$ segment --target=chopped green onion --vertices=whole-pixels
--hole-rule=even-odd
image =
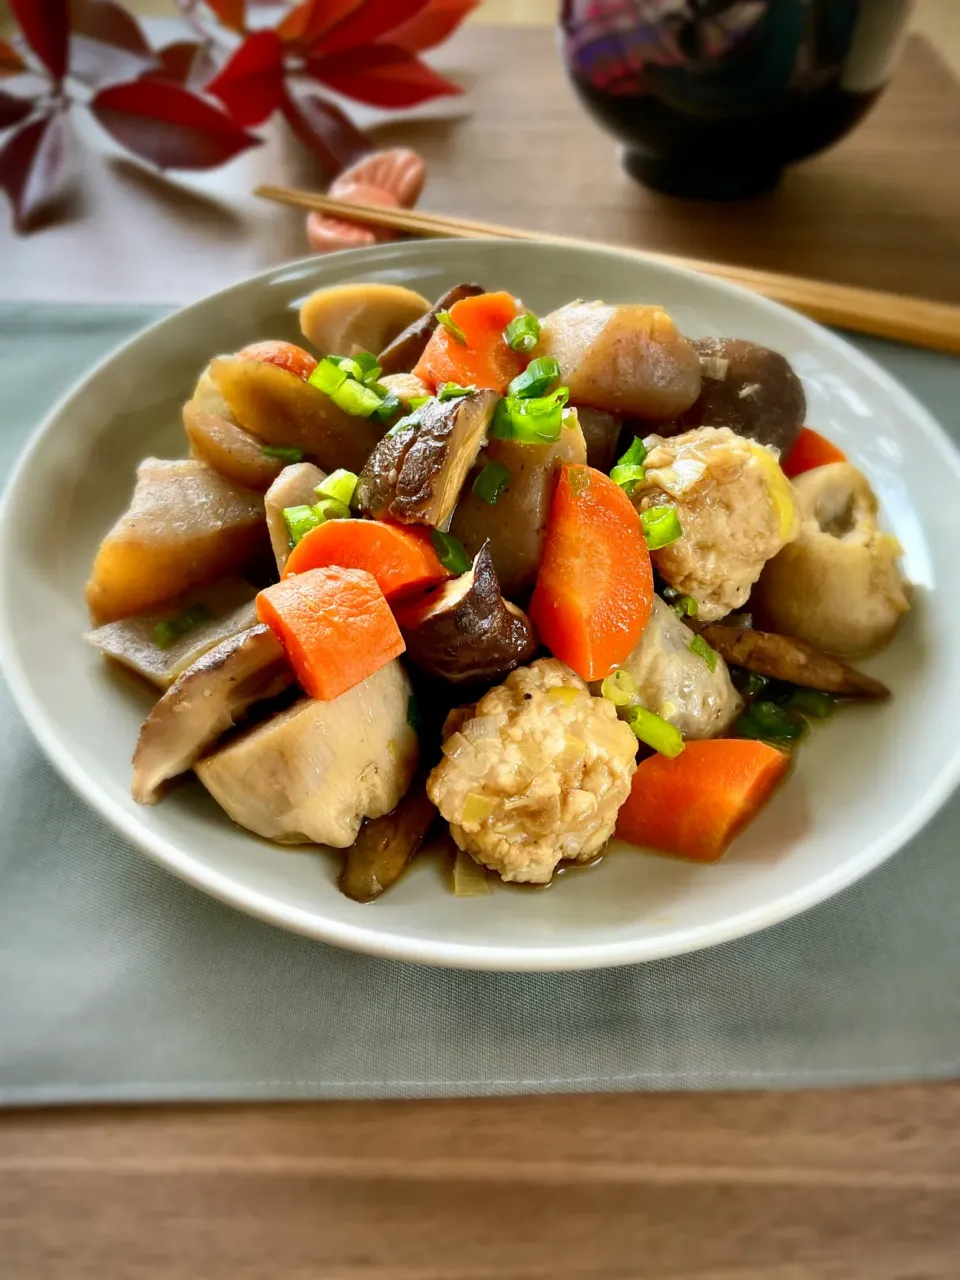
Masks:
[[[397,421],[385,434],[385,438],[392,437],[401,434],[404,430],[420,426],[422,405]]]
[[[436,397],[441,403],[455,398],[476,394],[477,388],[473,385],[465,387],[451,382],[446,382],[438,391]]]
[[[329,520],[350,518],[351,513],[348,505],[334,497],[323,497],[314,505],[313,510],[320,524]]]
[[[348,380],[348,372],[340,366],[338,357],[327,357],[318,363],[308,379],[309,383],[331,397],[335,391]]]
[[[648,451],[640,437],[635,437],[626,452],[617,461],[617,466],[640,466],[645,462]]]
[[[407,723],[413,729],[415,733],[419,733],[422,725],[422,718],[418,702],[415,696],[411,694],[408,700],[407,717]]]
[[[354,379],[346,379],[331,395],[331,400],[348,415],[369,418],[381,407],[382,399],[373,389]]]
[[[207,606],[199,602],[189,606],[180,613],[170,618],[162,620],[155,625],[151,633],[152,642],[161,649],[167,649],[188,633],[204,623],[212,620],[213,614]]]
[[[348,506],[351,503],[358,480],[358,476],[349,470],[337,469],[316,487],[315,492],[319,498],[333,498]]]
[[[522,314],[510,321],[503,332],[504,339],[509,347],[516,352],[526,353],[532,350],[539,340],[541,327],[539,321],[535,315],[529,314]]]
[[[702,658],[709,668],[712,674],[716,669],[718,656],[715,650],[699,635],[695,635],[688,646],[691,652]]]
[[[757,701],[752,704],[747,712],[739,718],[736,724],[737,732],[743,737],[754,739],[792,740],[801,737],[804,732],[804,725],[798,716],[770,701]]]
[[[768,687],[771,683],[769,678],[759,674],[735,667],[731,669],[731,679],[734,686],[747,701],[752,701],[759,697]]]
[[[429,396],[414,396],[408,398],[408,403],[412,411],[416,411],[428,402],[433,397]]]
[[[671,605],[679,618],[696,617],[699,609],[698,602],[691,596],[679,592],[675,587],[665,586],[661,593],[664,600]]]
[[[398,395],[390,389],[383,388],[378,385],[376,389],[378,395],[381,390],[385,392],[380,403],[371,416],[377,421],[384,422],[393,417],[396,412],[402,408],[402,402]]]
[[[566,387],[560,387],[547,396],[524,399],[510,396],[501,400],[497,406],[490,432],[497,439],[515,439],[523,443],[541,444],[554,442],[558,439],[563,426],[564,409],[570,394]]]
[[[835,699],[830,695],[824,692],[803,687],[798,687],[793,692],[787,704],[788,708],[799,711],[808,716],[819,719],[827,718],[835,708]]]
[[[380,377],[381,367],[375,356],[368,352],[359,352],[353,356],[347,357],[335,355],[329,355],[325,358],[344,371],[346,375],[371,386]]]
[[[471,562],[461,541],[454,536],[434,528],[431,532],[431,541],[440,561],[444,568],[457,576],[470,570]]]
[[[264,457],[282,461],[287,464],[294,464],[302,462],[305,456],[304,450],[294,446],[272,446],[268,445],[262,447],[261,451]]]
[[[473,493],[484,502],[490,505],[495,505],[511,478],[510,469],[500,463],[492,462],[486,464],[478,475],[472,487]]]
[[[664,505],[649,508],[641,514],[642,526],[649,550],[658,550],[670,545],[682,536],[682,529],[674,507]]]
[[[508,395],[524,399],[529,399],[544,396],[560,376],[559,365],[556,359],[548,356],[535,359],[530,362],[525,370],[511,381],[508,387]]]
[[[296,546],[309,531],[319,526],[322,520],[313,507],[306,505],[299,505],[283,509],[283,517],[290,538],[291,546]]]
[[[610,471],[610,478],[630,496],[637,483],[645,479],[645,469],[642,465],[628,464],[618,464]]]
[[[638,691],[635,679],[629,672],[621,668],[604,678],[601,685],[601,695],[618,707],[627,707],[635,704],[638,697]]]
[[[652,748],[660,754],[670,758],[678,756],[684,749],[683,736],[679,729],[651,711],[639,706],[631,706],[626,715],[626,722],[639,740]]]
[[[460,344],[466,346],[468,342],[463,331],[452,318],[449,312],[445,311],[437,312],[436,319],[451,335]]]

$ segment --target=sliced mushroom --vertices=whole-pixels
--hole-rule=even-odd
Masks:
[[[399,521],[445,527],[455,507],[465,479],[486,439],[487,430],[499,397],[490,389],[442,402],[432,399],[418,411],[418,422],[415,429],[403,429],[395,435],[388,435],[374,451],[361,474],[355,499],[361,509],[377,518],[388,515]]]
[[[708,644],[728,663],[765,676],[809,688],[845,696],[883,699],[889,697],[889,689],[879,681],[858,671],[837,659],[794,637],[716,623],[696,628]]]
[[[344,413],[324,392],[290,371],[266,362],[230,356],[215,359],[210,366],[211,377],[239,425],[268,445],[300,448],[327,471],[340,467],[359,472],[383,433],[383,425],[373,420]]]
[[[586,446],[579,424],[571,422],[554,443],[530,444],[511,439],[490,438],[478,461],[478,468],[490,462],[503,466],[510,474],[509,481],[493,506],[475,494],[469,482],[465,487],[451,525],[451,532],[462,541],[469,555],[475,556],[487,540],[503,593],[510,599],[525,599],[535,583],[542,553],[556,473],[563,464],[583,464],[586,459]]]
[[[258,492],[265,492],[284,466],[283,461],[264,454],[264,443],[227,419],[203,409],[197,401],[191,399],[183,408],[184,426],[193,456],[233,482]]]
[[[519,608],[503,599],[488,545],[484,544],[468,572],[445,584],[423,600],[398,609],[398,618],[407,648],[407,658],[430,676],[457,684],[496,683],[515,667],[529,660],[537,650],[538,642],[532,623]]]
[[[392,812],[364,824],[354,843],[347,851],[339,882],[340,890],[348,897],[359,902],[369,902],[378,897],[399,878],[419,848],[436,814],[436,809],[425,793],[424,779],[415,782]]]
[[[623,423],[622,416],[586,406],[577,406],[577,415],[586,446],[586,462],[590,466],[607,474],[616,462],[618,441]]]
[[[220,642],[180,675],[156,704],[143,724],[133,759],[132,796],[138,803],[152,805],[159,801],[164,783],[190,769],[199,757],[239,721],[252,705],[281,694],[294,683],[294,675],[272,630],[262,623]]]
[[[285,467],[265,495],[265,512],[271,543],[279,572],[283,571],[291,550],[290,537],[283,514],[284,508],[302,505],[313,505],[317,500],[316,487],[326,479],[326,473],[312,464],[304,462]]]
[[[865,476],[848,462],[820,466],[796,477],[793,485],[801,514],[800,535],[766,565],[751,599],[760,623],[779,634],[793,635],[832,654],[851,655],[873,649],[889,641],[910,603],[899,565],[901,549],[895,538],[877,528],[878,502]]]
[[[430,302],[414,291],[399,285],[382,283],[352,283],[317,290],[305,300],[300,309],[300,324],[303,334],[321,354],[352,355],[357,351],[378,352],[409,326],[430,311]]]
[[[680,416],[677,432],[700,426],[728,427],[739,435],[778,449],[782,457],[794,443],[805,420],[806,402],[802,384],[786,358],[779,353],[748,341],[739,339],[706,338],[693,340],[692,344],[700,358],[702,377],[701,392],[695,403]]]
[[[363,818],[376,818],[393,810],[410,785],[418,762],[419,742],[407,719],[412,685],[395,659],[367,679],[330,702],[304,698],[276,716],[245,731],[194,765],[198,778],[235,822],[263,837],[285,843],[320,843],[343,849],[354,843]]]
[[[384,374],[407,372],[413,369],[423,352],[432,333],[436,327],[438,313],[445,311],[464,298],[481,294],[486,291],[477,284],[465,283],[448,290],[429,310],[426,314],[416,319],[402,332],[380,350],[378,360]]]
[[[198,460],[172,461],[148,458],[140,463],[130,507],[103,539],[96,556],[86,594],[93,621],[103,623],[148,610],[184,592],[230,575],[259,569],[268,550],[262,495],[235,485]]]
[[[230,636],[254,626],[257,620],[255,604],[256,588],[242,579],[230,578],[194,592],[187,593],[168,602],[162,611],[136,615],[107,624],[86,634],[85,639],[107,657],[129,668],[160,689],[167,689],[177,677],[205,653]],[[183,615],[187,609],[207,618],[165,647],[158,646],[155,637],[157,627],[167,621]]]

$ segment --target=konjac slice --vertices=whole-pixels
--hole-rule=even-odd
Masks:
[[[312,460],[328,472],[342,467],[359,473],[385,428],[372,419],[351,415],[338,408],[326,394],[286,369],[257,360],[226,357],[211,362],[210,374],[238,424],[269,446],[298,447]]]
[[[171,461],[149,458],[141,462],[130,507],[101,542],[85,595],[94,621],[100,624],[144,611],[183,592],[226,576],[260,568],[270,554],[261,495],[235,485],[202,463],[194,460]]]
[[[280,473],[285,464],[283,459],[264,453],[264,442],[223,417],[204,409],[195,399],[186,403],[183,410],[184,426],[193,456],[233,482],[259,492],[265,492]]]
[[[313,569],[334,566],[364,570],[374,576],[384,596],[388,601],[415,590],[435,585],[452,575],[441,563],[433,546],[428,528],[414,526],[401,527],[377,521],[350,519],[329,520],[307,533],[289,555],[283,573],[283,578]]]
[[[639,516],[624,491],[607,476],[586,466],[563,466],[550,510],[543,556],[528,614],[550,651],[586,681],[601,680],[626,660],[644,632],[652,608],[653,582],[650,559]]]
[[[258,617],[276,633],[302,687],[311,697],[326,701],[335,698],[366,679],[404,651],[405,646],[397,624],[373,576],[359,569],[317,568],[287,578],[261,592],[257,599]]]
[[[762,742],[743,739],[716,739],[687,742],[682,753],[672,759],[659,754],[640,761],[633,779],[630,794],[618,813],[616,834],[631,843],[657,851],[702,862],[716,862],[736,836],[745,827],[787,772],[790,756]]]

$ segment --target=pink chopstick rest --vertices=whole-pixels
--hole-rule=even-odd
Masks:
[[[412,207],[421,193],[426,175],[426,164],[415,152],[404,148],[391,148],[364,156],[341,173],[330,186],[329,193],[333,197],[362,204],[378,204],[388,207]],[[317,212],[310,212],[306,224],[307,238],[312,248],[319,253],[362,247],[395,238],[395,233],[385,228],[364,227]]]

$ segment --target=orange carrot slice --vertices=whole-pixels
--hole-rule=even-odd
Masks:
[[[258,617],[275,632],[301,685],[310,696],[327,702],[356,686],[406,649],[395,620],[373,576],[361,570],[331,567],[315,569],[290,577],[260,592],[256,601]]]
[[[741,739],[715,739],[687,742],[682,753],[671,759],[657,754],[641,761],[633,778],[630,795],[618,813],[616,835],[636,845],[701,862],[717,862],[737,834],[746,826],[788,770],[789,756],[760,741]]]
[[[504,327],[519,313],[516,300],[507,292],[481,294],[462,299],[451,307],[449,315],[451,321],[463,335],[463,341],[442,324],[438,324],[413,372],[436,390],[447,382],[505,393],[510,381],[526,367],[528,357],[511,350],[503,336]]]
[[[297,375],[306,382],[317,365],[317,360],[305,350],[293,343],[279,340],[265,340],[249,345],[238,352],[238,357],[275,365]]]
[[[811,428],[803,427],[796,441],[781,463],[782,470],[789,479],[809,470],[832,463],[847,461],[846,455],[836,446]]]
[[[438,560],[428,529],[414,526],[402,527],[383,522],[353,519],[329,520],[308,532],[291,552],[283,574],[284,578],[320,567],[335,566],[364,570],[373,575],[386,599],[391,601],[418,588],[426,588],[453,576]]]
[[[652,607],[653,581],[650,559],[638,514],[624,491],[600,471],[579,464],[562,467],[548,520],[544,549],[529,614],[548,648],[585,680],[603,679],[628,657],[645,629]]]

